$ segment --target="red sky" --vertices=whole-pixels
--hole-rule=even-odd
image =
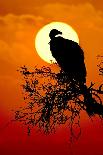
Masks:
[[[78,34],[80,39],[80,43],[84,51],[85,57],[85,61],[87,68],[88,75],[87,76],[87,83],[94,82],[98,85],[102,80],[98,75],[97,61],[96,56],[103,53],[103,13],[103,1],[89,0],[90,1],[82,0],[61,0],[56,2],[53,0],[44,0],[40,1],[36,0],[1,0],[0,3],[0,126],[1,130],[0,137],[0,151],[2,155],[12,154],[19,155],[29,154],[30,155],[39,155],[43,154],[48,155],[48,154],[52,155],[63,155],[61,154],[69,155],[71,150],[69,143],[68,145],[69,130],[67,127],[66,129],[62,128],[58,129],[56,134],[48,136],[42,135],[38,133],[33,132],[32,136],[29,139],[26,135],[26,132],[20,126],[15,124],[4,127],[6,123],[12,118],[13,114],[10,110],[15,109],[20,106],[23,100],[22,97],[20,83],[21,85],[21,78],[18,74],[17,70],[20,66],[25,65],[32,67],[37,64],[42,65],[48,65],[40,58],[35,50],[34,43],[35,37],[40,28],[46,24],[50,22],[55,21],[65,22],[70,25],[75,29]],[[81,120],[82,134],[80,138],[72,147],[74,155],[78,155],[87,154],[102,155],[103,153],[102,145],[103,141],[103,129],[98,121],[94,120],[93,124],[88,118],[86,114],[82,114],[83,119]]]

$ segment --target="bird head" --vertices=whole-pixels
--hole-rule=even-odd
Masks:
[[[57,30],[58,29],[52,29],[49,34],[50,39],[54,38],[56,35],[61,34],[62,34],[62,32]]]

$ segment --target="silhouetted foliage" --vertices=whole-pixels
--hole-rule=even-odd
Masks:
[[[99,59],[99,64],[97,65],[99,69],[99,75],[102,75],[103,77],[103,56],[99,55],[98,54],[97,59]]]
[[[46,67],[44,66],[41,68],[34,68],[34,71],[29,71],[26,66],[22,67],[21,67],[20,71],[24,78],[24,84],[22,85],[24,94],[24,100],[26,104],[26,105],[20,108],[20,109],[15,112],[15,120],[24,123],[28,128],[28,134],[29,136],[32,127],[36,126],[43,130],[45,134],[52,133],[50,132],[55,132],[55,128],[59,125],[67,123],[69,125],[71,133],[71,138],[75,138],[75,139],[79,138],[80,134],[81,134],[80,121],[80,112],[83,110],[87,111],[86,105],[84,99],[84,97],[78,84],[74,80],[74,83],[73,83],[65,78],[67,78],[64,72],[59,73],[55,73],[51,71],[50,67]],[[93,88],[93,84],[91,84],[91,85],[88,89],[89,92],[92,96],[95,101],[98,105],[102,105],[102,101],[98,94],[103,94],[102,88],[102,84],[97,90]],[[102,113],[99,115],[102,116]],[[77,133],[75,130],[76,127]],[[98,112],[98,108],[97,111],[95,112]],[[91,113],[94,114],[96,113]]]

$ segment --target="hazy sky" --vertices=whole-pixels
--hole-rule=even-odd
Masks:
[[[44,0],[40,1],[35,0],[14,0],[1,0],[0,3],[0,78],[2,82],[0,82],[1,92],[1,99],[5,104],[2,105],[4,106],[10,103],[4,97],[5,95],[5,87],[9,87],[6,90],[10,91],[14,93],[14,100],[9,97],[10,102],[14,103],[15,97],[18,93],[18,88],[16,91],[15,88],[17,82],[16,80],[18,76],[16,71],[19,67],[24,65],[33,66],[37,64],[41,64],[42,65],[47,64],[38,55],[35,49],[34,43],[36,35],[40,28],[49,23],[55,21],[65,22],[73,27],[79,35],[80,43],[84,51],[85,55],[85,61],[87,69],[88,76],[87,80],[97,81],[98,74],[97,61],[96,56],[103,53],[103,23],[102,0],[101,2],[92,0],[93,1],[83,1],[78,0],[66,1],[62,0],[58,1],[50,0],[48,1]],[[7,84],[8,79],[9,83]]]
[[[42,1],[34,0],[9,0],[10,1],[6,0],[1,0],[0,3],[0,14],[4,15],[8,13],[23,14],[25,13],[30,14],[34,14],[35,12],[35,7],[39,7],[38,6],[42,7],[43,5],[53,3],[51,4],[55,3],[54,4],[56,3],[67,4],[71,5],[72,4],[76,5],[80,3],[82,4],[86,2],[89,2],[90,3],[97,9],[103,10],[103,1],[101,0],[87,0],[89,1],[85,0],[61,0],[57,1],[53,0],[40,0]]]

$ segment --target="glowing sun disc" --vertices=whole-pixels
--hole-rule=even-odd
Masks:
[[[50,50],[50,45],[48,44],[50,41],[49,34],[52,29],[56,29],[62,32],[62,37],[67,39],[72,40],[78,43],[79,45],[79,39],[77,34],[75,30],[69,25],[65,23],[61,22],[53,22],[51,23],[46,25],[40,29],[36,36],[35,41],[35,47],[38,54],[43,60],[49,63],[51,63],[52,60],[52,62],[56,62],[56,61],[53,57]]]

